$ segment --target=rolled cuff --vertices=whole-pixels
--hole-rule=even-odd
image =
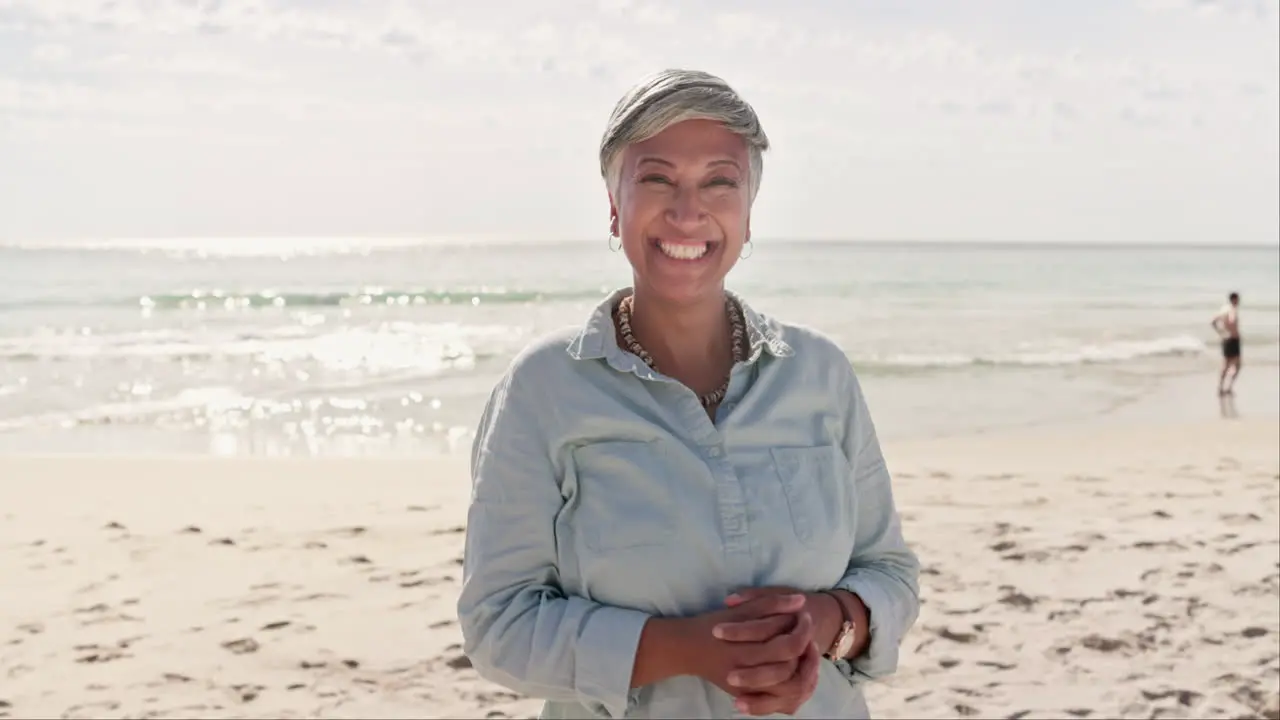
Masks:
[[[878,578],[854,571],[835,587],[856,594],[867,608],[870,618],[868,631],[870,640],[865,652],[854,659],[835,662],[837,666],[853,683],[863,679],[875,680],[892,675],[898,667],[901,639],[900,622],[895,614],[898,610],[890,595],[879,585]]]
[[[642,631],[650,616],[640,611],[600,605],[587,616],[577,642],[575,662],[575,686],[585,705],[594,705],[613,719],[624,717],[637,701],[637,693],[632,691],[631,680]]]

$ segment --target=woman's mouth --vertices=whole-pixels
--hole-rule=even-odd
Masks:
[[[712,243],[701,241],[678,241],[656,240],[654,245],[666,256],[672,259],[682,261],[695,261],[705,256],[712,249]]]

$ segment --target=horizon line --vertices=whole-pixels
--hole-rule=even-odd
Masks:
[[[475,233],[471,234],[371,235],[228,235],[132,236],[28,239],[0,238],[0,249],[195,250],[200,247],[182,247],[188,244],[206,245],[211,242],[220,241],[241,245],[252,242],[291,244],[314,247],[329,245],[346,246],[353,250],[383,245],[385,250],[397,247],[481,245],[485,246],[586,244],[602,242],[597,238],[567,236]],[[1267,243],[1243,241],[1211,242],[1200,240],[1117,240],[1029,238],[1025,239],[926,238],[912,237],[897,238],[857,236],[844,237],[824,236],[809,237],[759,236],[753,239],[764,243],[823,245],[865,245],[876,246],[907,245],[921,247],[1007,247],[1149,249],[1155,248],[1221,250],[1265,249],[1280,250],[1280,238]]]

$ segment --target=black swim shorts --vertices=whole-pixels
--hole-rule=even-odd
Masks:
[[[1229,359],[1239,358],[1241,354],[1241,344],[1239,336],[1238,337],[1227,338],[1222,341],[1222,350],[1224,358]]]

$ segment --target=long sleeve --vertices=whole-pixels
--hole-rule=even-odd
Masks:
[[[635,654],[647,615],[639,611],[607,606],[564,593],[559,584],[555,526],[564,505],[542,416],[556,408],[539,378],[519,377],[515,368],[495,388],[484,411],[472,451],[472,498],[469,506],[462,588],[457,607],[466,653],[481,676],[519,693],[548,700],[579,703],[609,717],[621,717],[636,700],[630,686]]]
[[[847,456],[852,459],[857,498],[857,522],[854,547],[845,575],[836,587],[857,594],[869,610],[871,640],[866,652],[850,661],[838,664],[851,680],[884,678],[897,670],[900,643],[919,617],[919,560],[904,540],[899,516],[894,502],[890,476],[861,387],[851,371],[846,396],[849,406],[846,413],[844,446]]]

